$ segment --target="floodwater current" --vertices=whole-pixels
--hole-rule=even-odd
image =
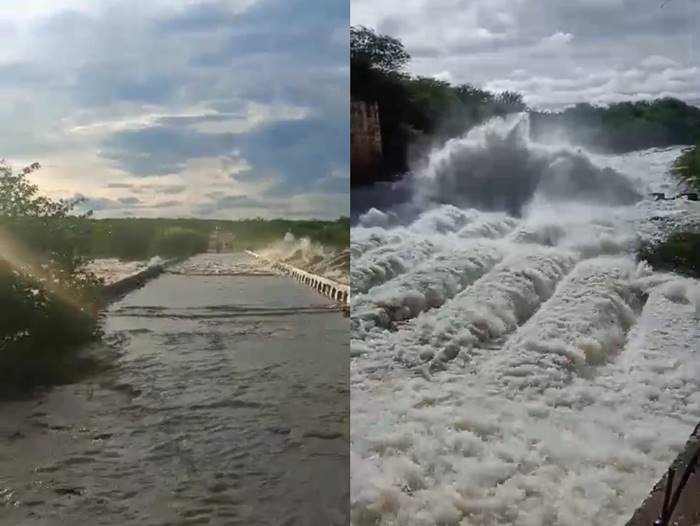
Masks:
[[[256,264],[247,256],[235,254],[209,254],[195,257],[110,306],[104,317],[106,336],[118,358],[107,372],[73,385],[58,387],[36,399],[0,404],[0,524],[17,526],[100,525],[327,525],[348,523],[349,482],[348,321],[331,301],[287,277],[251,273]]]
[[[700,203],[682,199],[656,201],[648,194],[659,191],[675,197],[681,190],[667,171],[683,148],[656,149],[620,155],[596,155],[562,145],[531,143],[526,117],[493,121],[435,149],[396,193],[384,191],[363,210],[358,208],[352,234],[351,406],[351,515],[354,526],[543,526],[624,525],[683,446],[700,417],[700,281],[671,273],[655,272],[634,258],[639,244],[700,226]]]

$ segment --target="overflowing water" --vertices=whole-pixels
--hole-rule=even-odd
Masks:
[[[435,150],[399,187],[395,199],[365,195],[368,203],[383,203],[356,212],[352,235],[353,312],[351,322],[351,513],[354,526],[513,525],[623,525],[676,455],[700,417],[700,282],[675,275],[657,273],[634,260],[634,250],[642,240],[662,237],[674,228],[700,224],[700,204],[684,200],[652,201],[649,192],[678,192],[666,171],[682,148],[646,151],[614,156],[592,155],[563,146],[532,144],[524,116],[491,122]]]
[[[287,232],[282,240],[258,250],[259,254],[269,260],[283,262],[317,275],[348,285],[348,278],[350,262],[350,253],[348,249],[334,249],[312,241],[307,237],[297,239],[291,232]]]
[[[0,524],[4,525],[251,525],[346,524],[349,494],[348,322],[333,303],[311,289],[285,277],[252,272],[257,268],[254,258],[235,254],[208,254],[192,258],[111,306],[103,319],[106,333],[118,354],[117,364],[108,372],[70,386],[58,387],[36,400],[3,404],[0,425]]]

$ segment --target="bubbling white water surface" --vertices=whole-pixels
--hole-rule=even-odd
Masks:
[[[372,210],[360,217],[352,231],[352,268],[353,290],[351,388],[352,427],[351,462],[351,513],[354,526],[514,525],[518,526],[624,524],[682,446],[700,417],[700,282],[657,272],[634,261],[634,250],[640,241],[660,237],[675,227],[700,223],[700,205],[686,200],[654,201],[646,197],[652,190],[673,194],[679,190],[665,173],[681,147],[606,156],[533,144],[527,139],[527,124],[521,116],[485,125],[435,151],[412,176],[414,201],[390,210]],[[605,198],[598,199],[584,178],[592,176]],[[482,192],[470,177],[485,177],[479,184],[495,184]],[[528,193],[498,199],[494,196],[511,191]],[[510,185],[521,176],[529,181]]]

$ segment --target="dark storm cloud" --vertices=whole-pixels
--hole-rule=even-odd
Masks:
[[[118,199],[118,202],[122,204],[122,205],[131,206],[142,204],[142,201],[138,198],[131,196],[129,197],[123,197]]]
[[[114,199],[92,196],[85,196],[81,194],[75,194],[74,198],[78,198],[82,200],[78,207],[80,210],[92,210],[93,212],[122,211],[129,209],[155,209],[176,207],[185,204],[185,201],[175,200],[165,200],[152,203],[147,203],[140,199],[132,196]]]
[[[216,134],[201,133],[188,128],[170,127],[163,126],[123,132],[113,134],[104,142],[101,155],[117,163],[119,167],[134,175],[146,177],[178,172],[189,159],[215,157],[226,154],[234,148],[236,143],[236,136],[230,133]]]
[[[309,120],[289,122],[268,126],[251,135],[248,139],[247,158],[252,164],[262,170],[279,175],[277,184],[273,191],[278,194],[295,194],[307,189],[319,189],[322,182],[333,170],[338,163],[346,164],[349,157],[349,130],[346,119],[339,120],[330,118],[323,120]],[[314,155],[309,155],[308,148],[310,144],[323,144],[327,147],[322,150],[314,149]],[[274,149],[276,156],[270,156],[269,152]],[[283,177],[284,172],[295,176]],[[347,179],[343,187],[347,191]]]

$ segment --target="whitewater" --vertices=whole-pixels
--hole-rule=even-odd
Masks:
[[[650,192],[679,193],[667,170],[683,148],[656,149],[620,155],[594,154],[562,144],[530,142],[527,115],[516,115],[488,123],[434,148],[403,182],[375,191],[383,196],[362,195],[367,204],[352,220],[351,400],[351,515],[354,526],[511,525],[515,526],[624,524],[681,449],[700,416],[700,282],[670,273],[659,273],[634,259],[635,249],[644,241],[662,238],[674,229],[700,225],[700,203],[685,200],[653,201]]]

